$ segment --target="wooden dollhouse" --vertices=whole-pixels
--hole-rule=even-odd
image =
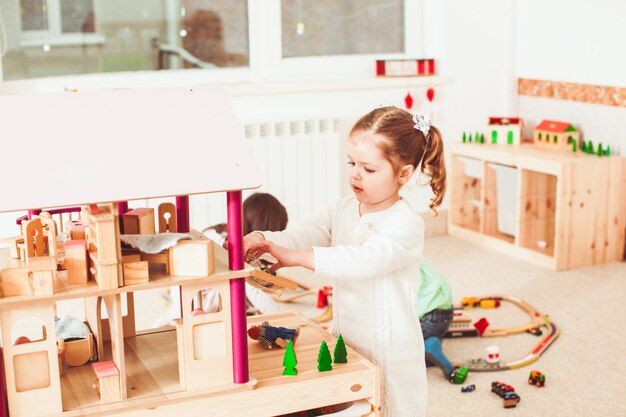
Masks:
[[[517,117],[489,117],[486,129],[488,139],[488,143],[495,144],[519,145],[521,141],[523,126],[523,122],[521,118]]]
[[[211,86],[204,87],[8,96],[0,100],[0,135],[3,139],[2,154],[19,156],[0,164],[0,174],[5,180],[0,212],[29,212],[19,223],[19,236],[2,239],[10,248],[0,249],[0,321],[6,397],[2,409],[13,417],[109,415],[170,415],[180,412],[190,415],[239,415],[272,416],[336,403],[366,401],[369,416],[380,415],[379,372],[372,364],[349,348],[349,361],[332,372],[317,373],[316,356],[321,341],[334,345],[334,338],[313,323],[293,313],[251,317],[250,324],[267,320],[280,326],[301,328],[297,349],[299,374],[295,377],[282,376],[282,351],[267,351],[246,337],[245,280],[254,270],[243,262],[241,190],[257,188],[262,178],[222,89]],[[227,252],[189,228],[189,195],[226,191],[229,242]],[[168,327],[140,332],[135,327],[136,314],[150,314],[135,306],[134,293],[169,286],[181,287],[181,317]],[[84,319],[91,332],[86,341],[55,340],[56,303],[66,300],[84,300]],[[127,253],[121,244],[121,233],[158,233],[186,233],[185,237],[158,253]],[[198,312],[199,291],[210,288],[220,293],[220,311],[210,313]],[[157,213],[145,208],[129,209],[129,201],[157,197],[172,197]],[[60,216],[71,211],[80,217],[64,223]],[[63,226],[70,239],[56,247]]]
[[[573,146],[580,147],[580,133],[571,123],[556,121],[544,120],[534,128],[534,145],[549,150],[571,150]]]

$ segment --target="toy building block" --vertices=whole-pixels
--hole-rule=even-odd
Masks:
[[[149,267],[147,261],[142,261],[140,255],[136,254],[137,255],[128,255],[122,256],[122,265],[124,281],[124,285],[131,285],[145,283],[149,282]]]
[[[208,239],[195,238],[191,240],[180,240],[177,245],[168,249],[169,265],[170,275],[177,276],[207,276],[213,272],[215,267],[214,258],[214,245],[212,241]]]
[[[65,231],[70,235],[70,239],[74,240],[85,239],[85,230],[86,224],[81,220],[67,220],[64,225]]]
[[[65,259],[68,281],[69,284],[84,284],[88,282],[87,256],[86,241],[82,239],[78,239],[74,240],[67,240],[64,245],[65,255]]]
[[[158,217],[159,233],[167,233],[165,232],[176,233],[177,231],[177,223],[176,208],[174,204],[170,203],[161,203],[158,207]]]
[[[479,335],[482,335],[485,331],[489,325],[489,323],[487,319],[486,318],[482,318],[475,322],[474,325],[475,329],[478,331]]]
[[[519,145],[521,142],[523,123],[522,119],[518,117],[489,117],[486,129],[488,135],[490,139],[488,143],[495,144]],[[484,133],[477,142],[483,143],[485,142]]]
[[[534,128],[534,144],[542,148],[552,150],[569,150],[573,141],[580,143],[580,134],[574,126],[569,123],[556,121],[544,120]]]
[[[288,375],[293,376],[297,375],[297,371],[296,367],[297,363],[297,358],[294,349],[293,344],[291,340],[287,340],[287,342],[283,359],[283,365],[285,368],[282,375]]]
[[[347,363],[347,352],[345,344],[342,335],[340,334],[337,340],[337,342],[335,346],[333,358],[333,363]]]
[[[96,362],[92,364],[95,373],[97,378],[97,384],[95,387],[99,393],[101,402],[112,402],[121,400],[120,385],[120,373],[113,361],[105,361],[101,362]]]
[[[325,341],[322,341],[318,355],[317,362],[318,360],[318,366],[317,368],[319,372],[323,372],[332,370],[332,361],[329,349]]]
[[[33,295],[38,296],[48,296],[54,294],[54,289],[53,280],[56,269],[56,262],[53,257],[45,256],[31,258],[27,267]]]
[[[124,234],[155,234],[154,210],[151,208],[137,208],[124,213],[122,216]]]

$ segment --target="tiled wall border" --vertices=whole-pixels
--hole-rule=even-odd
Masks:
[[[626,107],[626,88],[562,82],[555,81],[535,80],[520,78],[518,81],[518,94],[523,95],[565,100],[587,103],[619,107]]]

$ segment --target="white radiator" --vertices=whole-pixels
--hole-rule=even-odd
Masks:
[[[287,209],[290,226],[296,225],[318,213],[330,203],[339,197],[343,179],[341,175],[341,163],[345,158],[340,155],[340,140],[334,119],[310,119],[290,121],[255,123],[245,125],[245,135],[252,147],[253,152],[263,176],[263,185],[257,190],[244,191],[243,195],[244,199],[254,192],[268,192],[277,197]],[[190,197],[191,227],[201,230],[208,226],[226,221],[226,200],[225,193],[217,193]],[[206,158],[209,165],[211,158]]]

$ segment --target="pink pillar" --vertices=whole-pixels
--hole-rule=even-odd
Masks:
[[[244,277],[230,280],[232,332],[233,370],[233,381],[242,384],[249,382],[247,328],[245,282]],[[227,195],[227,222],[229,266],[229,270],[240,270],[244,268],[243,239],[242,191],[229,191]]]
[[[176,196],[176,205],[177,227],[177,231],[180,233],[186,233],[190,231],[189,218],[189,196]]]
[[[123,214],[129,211],[128,208],[128,202],[126,201],[122,201],[117,203],[118,205],[118,209],[119,223],[120,233],[124,233],[123,227],[123,223],[121,218]]]
[[[31,209],[33,210],[28,210],[28,220],[31,220],[34,215],[39,215],[41,213],[41,209]]]

